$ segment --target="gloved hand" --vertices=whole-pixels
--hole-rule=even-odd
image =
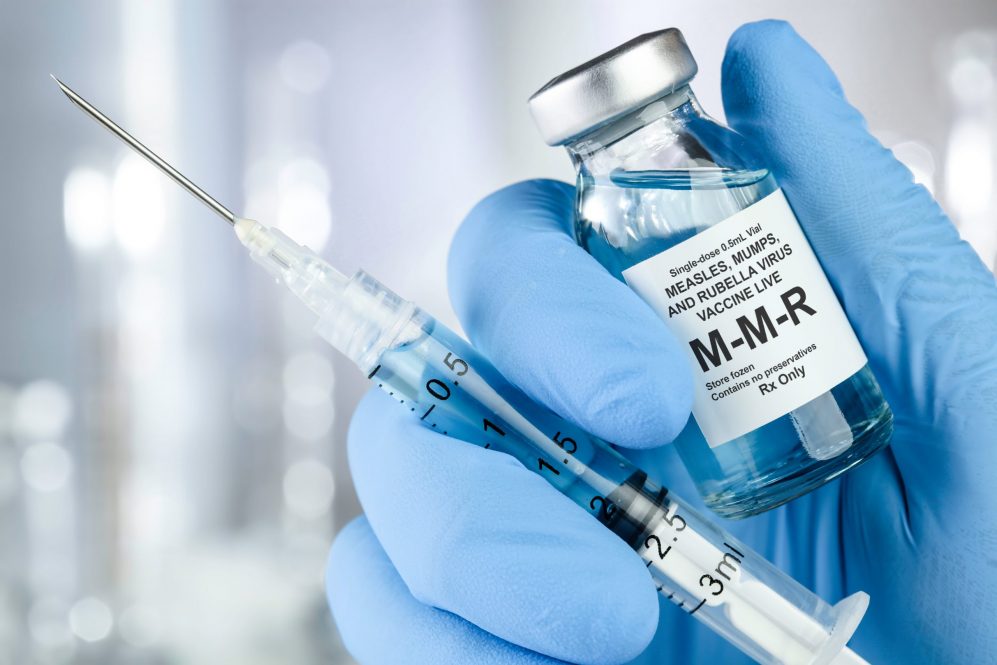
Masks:
[[[992,663],[997,650],[997,312],[996,282],[925,190],[868,132],[824,61],[784,22],[763,22],[738,29],[729,44],[722,75],[728,122],[761,146],[843,303],[897,418],[893,446],[840,480],[779,509],[727,526],[739,537],[831,603],[858,589],[871,594],[871,607],[851,645],[873,663]],[[682,612],[658,600],[642,561],[611,533],[515,460],[428,431],[376,391],[366,397],[354,417],[349,436],[351,468],[366,514],[343,530],[332,549],[327,576],[330,603],[348,649],[364,664],[549,663],[555,658],[580,663],[739,663],[747,659]],[[560,183],[534,180],[504,189],[474,208],[455,239],[450,262],[452,300],[471,340],[510,379],[539,401],[594,433],[624,446],[635,463],[701,507],[672,447],[652,448],[674,436],[687,418],[690,379],[677,345],[647,306],[574,244],[569,234],[574,190]]]

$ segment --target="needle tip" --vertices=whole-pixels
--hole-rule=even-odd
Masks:
[[[94,120],[103,126],[162,171],[231,224],[235,224],[236,217],[233,213],[198,187],[161,158],[146,147],[57,78],[54,74],[50,74],[51,78],[57,83],[64,94],[72,103],[82,110]]]
[[[62,91],[64,93],[68,95],[69,94],[67,86],[59,79],[55,75],[50,73],[50,77],[55,81]]]

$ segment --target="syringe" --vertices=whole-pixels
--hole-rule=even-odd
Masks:
[[[533,401],[510,383],[463,339],[362,271],[349,278],[278,230],[236,216],[58,80],[68,98],[233,225],[237,236],[254,260],[291,291],[317,316],[316,332],[356,364],[374,382],[429,428],[511,455],[544,478],[629,544],[644,559],[658,591],[760,663],[801,665],[858,664],[866,662],[845,646],[866,611],[869,596],[858,591],[832,607],[653,481],[605,442],[592,436]]]

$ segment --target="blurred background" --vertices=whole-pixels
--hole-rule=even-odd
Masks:
[[[728,34],[745,21],[771,16],[789,19],[826,56],[874,131],[939,199],[988,265],[997,255],[997,5],[993,0],[792,2],[440,1],[93,0],[88,3],[0,0],[0,198],[5,239],[0,245],[0,665],[28,663],[350,663],[325,605],[323,583],[324,559],[335,532],[359,512],[345,456],[345,431],[366,380],[312,334],[310,318],[246,259],[225,224],[68,104],[47,75],[53,71],[236,212],[275,224],[349,273],[359,266],[454,326],[444,283],[448,239],[469,207],[498,186],[532,176],[573,177],[566,155],[541,143],[527,113],[525,98],[550,77],[644,31],[674,25],[683,29],[701,67],[695,89],[707,110],[722,117],[719,68]]]

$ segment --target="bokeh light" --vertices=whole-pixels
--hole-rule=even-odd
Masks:
[[[332,227],[332,216],[328,198],[327,190],[314,180],[289,177],[282,172],[283,185],[279,188],[275,225],[299,243],[319,252],[323,250],[330,236]]]
[[[75,247],[85,251],[95,250],[106,246],[111,234],[110,197],[110,182],[105,174],[95,169],[87,167],[77,167],[70,172],[64,183],[63,198],[64,220],[66,236]]]
[[[331,506],[334,493],[334,482],[332,473],[329,467],[316,460],[308,459],[296,462],[288,467],[283,480],[283,491],[286,505],[292,514],[302,519],[311,520],[321,517],[326,514]]]
[[[145,256],[159,244],[165,225],[164,176],[137,154],[129,153],[121,161],[115,171],[111,189],[111,208],[114,237],[126,255],[136,258]]]
[[[970,55],[958,59],[950,69],[948,80],[951,91],[959,102],[966,105],[975,105],[985,102],[994,94],[995,88],[994,75],[989,66],[984,60]]]
[[[51,492],[59,490],[65,486],[72,470],[72,461],[67,451],[60,445],[49,442],[31,444],[24,452],[21,459],[21,471],[27,485],[38,492]]]
[[[110,634],[113,627],[113,615],[107,604],[97,598],[89,597],[82,599],[75,603],[69,613],[69,624],[73,633],[82,640],[88,642],[95,642],[105,639]]]
[[[307,403],[317,403],[331,398],[334,384],[334,374],[330,359],[325,355],[310,351],[306,351],[291,356],[285,364],[283,374],[284,387],[290,399]]]
[[[124,278],[117,287],[117,302],[120,319],[120,352],[124,364],[136,377],[156,370],[159,357],[149,351],[166,345],[171,331],[169,313],[174,305],[175,290],[163,285],[155,276],[143,271],[136,271]]]
[[[12,405],[11,424],[14,435],[25,440],[56,439],[62,436],[72,414],[72,405],[68,392],[61,384],[48,380],[38,380],[26,384],[15,397]]]
[[[334,421],[334,414],[332,402],[326,399],[319,401],[303,401],[289,397],[284,398],[283,413],[285,425],[289,432],[300,438],[308,440],[315,440],[320,439],[328,435]]]

